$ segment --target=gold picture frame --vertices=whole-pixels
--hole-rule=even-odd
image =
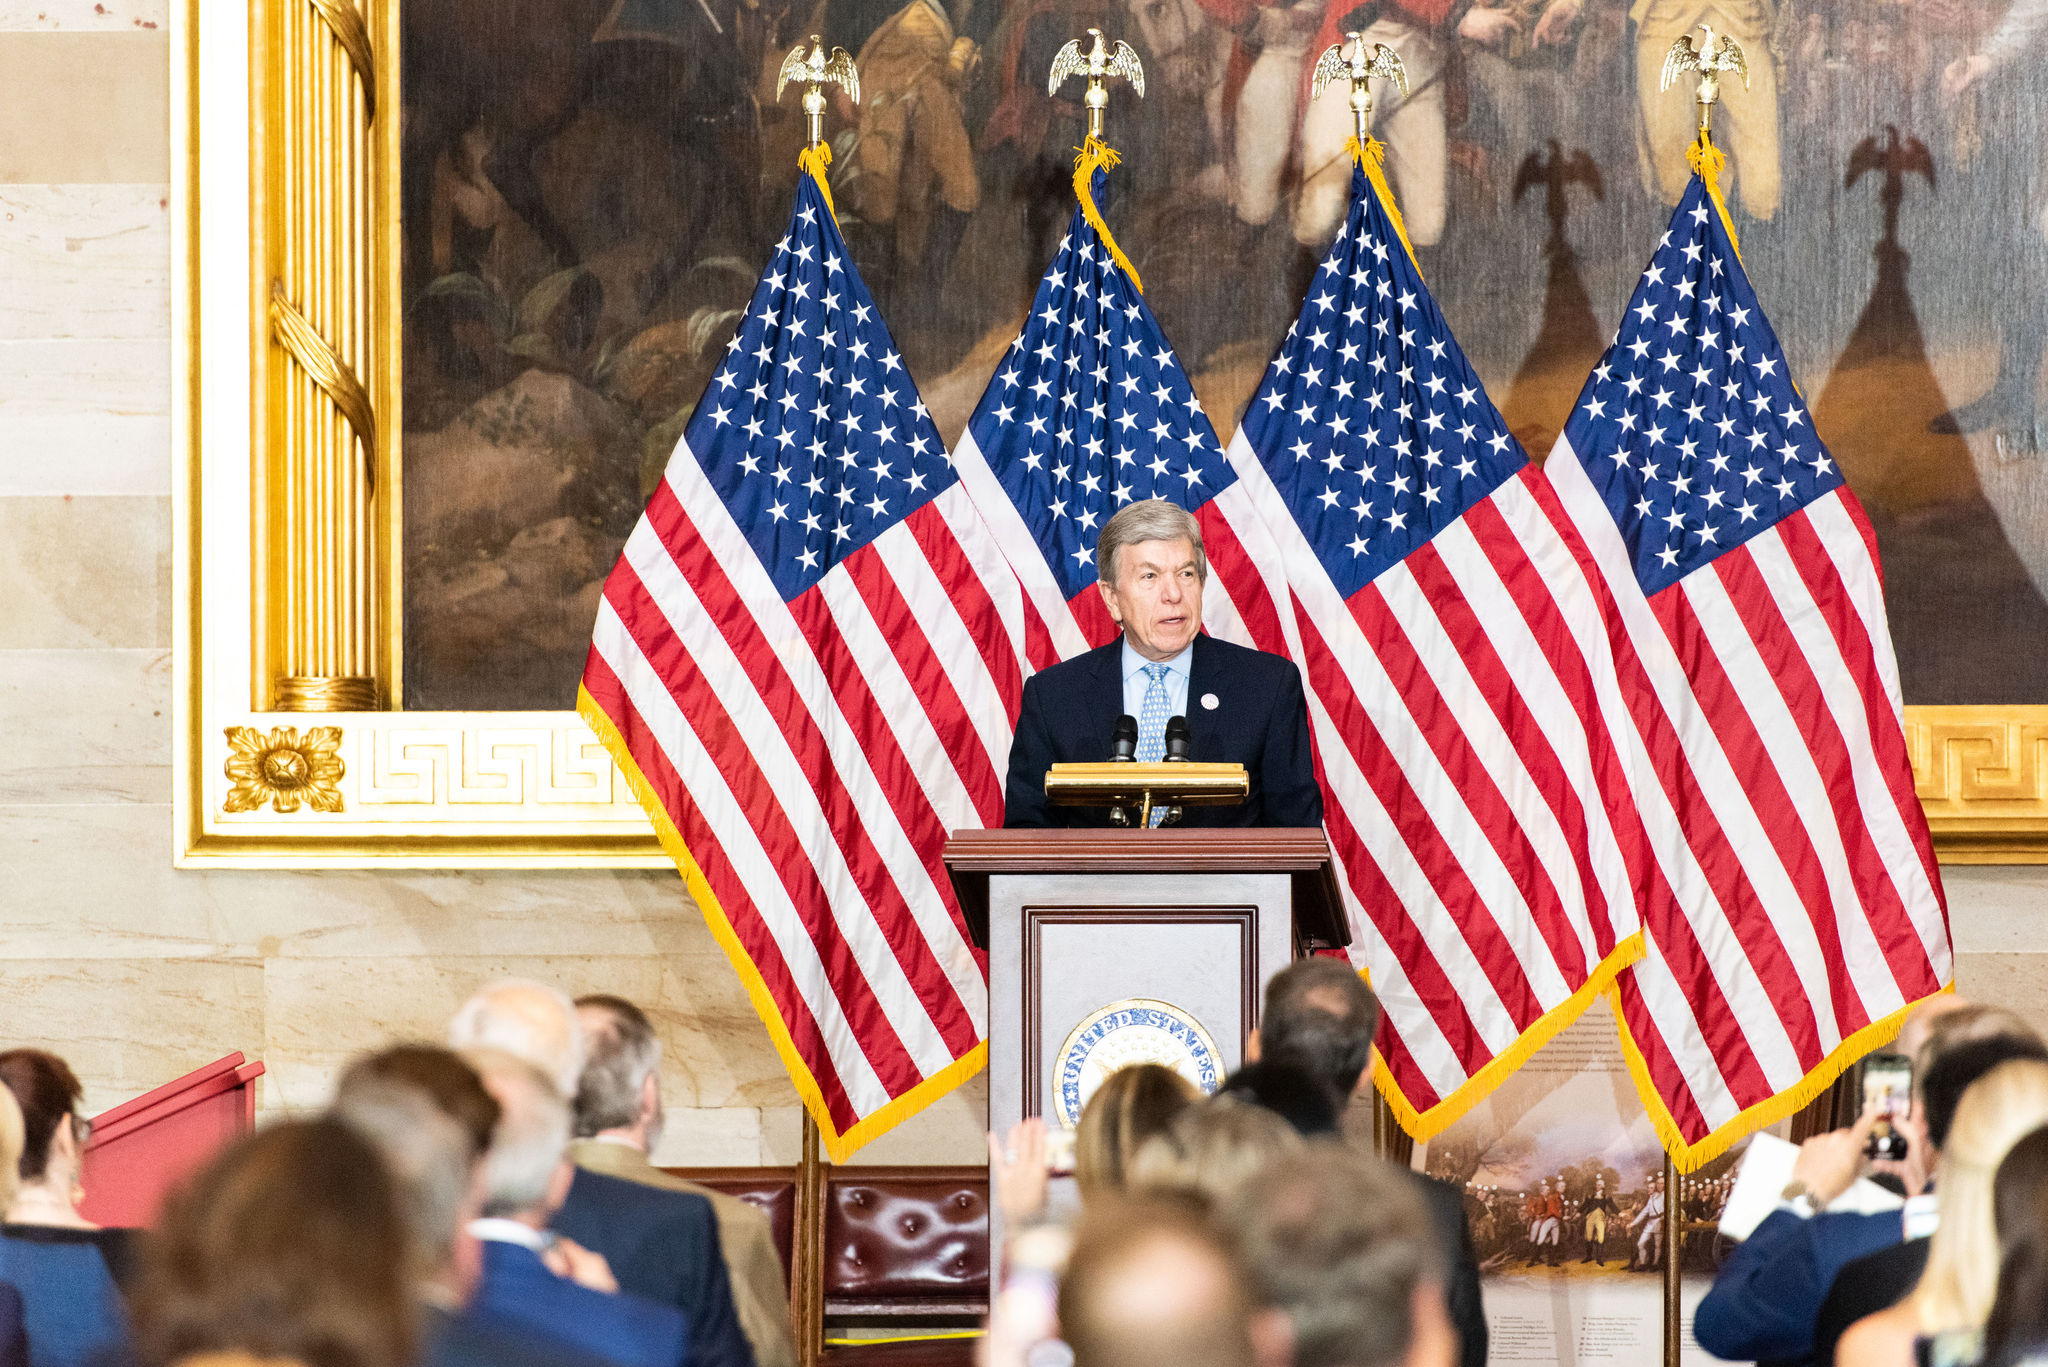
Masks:
[[[247,8],[177,0],[173,17],[173,345],[176,862],[273,867],[668,867],[669,860],[601,745],[574,712],[410,712],[403,709],[401,651],[397,150],[397,0],[251,0]],[[1942,859],[1955,863],[2048,862],[2048,706],[1909,706],[1905,731],[1920,795]]]

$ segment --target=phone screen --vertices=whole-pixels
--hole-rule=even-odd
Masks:
[[[1884,1054],[1866,1058],[1863,1073],[1863,1090],[1866,1110],[1877,1109],[1885,1115],[1874,1126],[1866,1146],[1866,1155],[1873,1158],[1900,1159],[1906,1157],[1907,1141],[1898,1124],[1910,1110],[1912,1077],[1911,1060],[1904,1055]]]
[[[1863,1082],[1865,1109],[1874,1107],[1884,1110],[1896,1119],[1903,1119],[1909,1110],[1912,1074],[1910,1059],[1902,1055],[1885,1054],[1870,1056],[1864,1063]]]

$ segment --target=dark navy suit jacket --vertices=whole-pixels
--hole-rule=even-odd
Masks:
[[[523,1327],[494,1321],[470,1312],[454,1316],[436,1306],[424,1306],[419,1361],[422,1367],[618,1367],[607,1358],[591,1354],[566,1343],[527,1332]]]
[[[0,1283],[0,1367],[28,1367],[28,1351],[25,1331],[23,1302],[19,1291],[11,1285]]]
[[[485,1323],[514,1329],[589,1353],[624,1367],[682,1367],[690,1358],[689,1325],[677,1309],[624,1292],[614,1295],[590,1289],[550,1272],[536,1251],[517,1244],[487,1240],[483,1244],[483,1271],[467,1312]]]
[[[690,1326],[690,1367],[755,1367],[752,1349],[740,1330],[711,1202],[699,1195],[666,1190],[577,1168],[569,1194],[552,1223],[556,1231],[605,1257],[624,1292],[680,1310]]]
[[[1839,1272],[1848,1262],[1904,1240],[1903,1216],[1897,1211],[1874,1213],[1826,1212],[1804,1219],[1784,1209],[1769,1214],[1729,1256],[1695,1313],[1694,1338],[1710,1353],[1723,1359],[1771,1364],[1805,1364],[1815,1361],[1815,1328],[1823,1304]]]
[[[1320,827],[1323,801],[1315,779],[1301,675],[1291,660],[1200,635],[1193,642],[1187,701],[1191,761],[1243,763],[1251,787],[1246,803],[1227,807],[1190,807],[1178,824],[1186,826]],[[1054,763],[1109,760],[1115,721],[1125,713],[1120,639],[1037,673],[1025,685],[1006,783],[1005,826],[1108,826],[1108,809],[1053,807],[1043,793],[1046,770]],[[1204,695],[1216,697],[1217,707],[1204,707]]]

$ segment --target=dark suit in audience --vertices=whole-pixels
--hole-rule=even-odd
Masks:
[[[420,1367],[619,1367],[610,1360],[473,1315],[453,1315],[436,1307],[422,1308]]]
[[[1816,1325],[1814,1362],[1820,1367],[1827,1367],[1834,1362],[1837,1342],[1851,1325],[1868,1315],[1890,1308],[1906,1297],[1918,1283],[1927,1263],[1930,1239],[1922,1236],[1852,1260],[1840,1270],[1821,1307]]]
[[[1896,1211],[1872,1214],[1829,1212],[1803,1219],[1788,1209],[1773,1210],[1729,1255],[1694,1315],[1694,1337],[1709,1353],[1727,1360],[1756,1362],[1761,1367],[1815,1363],[1814,1330],[1821,1306],[1842,1268],[1864,1255],[1903,1241],[1903,1217]]]
[[[681,1367],[691,1360],[689,1325],[675,1308],[629,1294],[609,1294],[588,1288],[548,1270],[537,1251],[515,1243],[488,1240],[483,1243],[483,1273],[470,1302],[469,1316],[570,1347],[626,1367]]]
[[[127,1339],[126,1315],[120,1287],[132,1262],[129,1231],[18,1224],[0,1225],[0,1281],[10,1284],[20,1293],[32,1367],[81,1367],[123,1349]]]
[[[578,1169],[567,1198],[551,1223],[556,1231],[606,1258],[623,1292],[678,1309],[689,1325],[690,1367],[755,1367],[752,1350],[741,1332],[711,1204],[702,1196],[652,1188],[639,1183]]]
[[[1479,1267],[1462,1196],[1456,1186],[1403,1169],[1425,1198],[1438,1237],[1449,1259],[1449,1275],[1445,1290],[1446,1313],[1460,1336],[1460,1367],[1486,1367],[1489,1347],[1489,1330],[1483,1308]]]
[[[29,1367],[23,1303],[19,1291],[11,1285],[0,1283],[0,1367]]]

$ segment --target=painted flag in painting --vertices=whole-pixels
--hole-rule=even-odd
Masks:
[[[1613,659],[1641,744],[1636,797],[1662,866],[1643,908],[1645,956],[1617,982],[1620,1020],[1645,1099],[1670,1151],[1688,1168],[1793,1108],[1896,1029],[1905,1009],[1952,982],[1952,956],[1940,880],[1906,756],[1899,689],[1872,528],[1818,435],[1739,259],[1718,197],[1696,175],[1635,291],[1616,339],[1590,377],[1544,471],[1588,553],[1589,583],[1605,597]]]
[[[1022,604],[857,273],[815,172],[801,178],[793,218],[602,597],[579,707],[626,773],[752,997],[835,1161],[974,1073],[985,1057],[986,984],[940,858],[950,829],[1001,823],[1002,779],[1021,688]]]
[[[1329,832],[1353,920],[1352,954],[1384,1004],[1380,1085],[1411,1134],[1434,1135],[1588,1003],[1640,949],[1634,879],[1648,848],[1626,805],[1610,816],[1611,798],[1628,791],[1625,752],[1608,730],[1625,719],[1606,658],[1601,616],[1546,487],[1481,386],[1414,265],[1368,148],[1356,145],[1350,211],[1245,416],[1230,457],[1279,546],[1290,594],[1284,629],[1306,680]]]

